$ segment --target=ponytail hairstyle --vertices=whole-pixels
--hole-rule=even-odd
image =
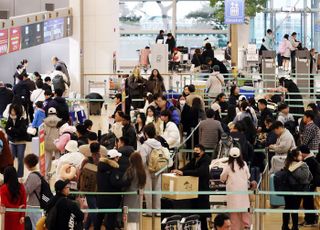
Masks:
[[[241,101],[240,107],[243,112],[249,113],[252,120],[253,120],[253,116],[250,109],[249,104],[247,101],[243,101],[242,103]]]
[[[232,171],[235,172],[234,165],[235,160],[239,166],[240,170],[241,169],[245,166],[245,164],[243,160],[242,154],[240,154],[240,156],[236,158],[235,158],[231,156],[229,156],[228,163],[230,166]]]

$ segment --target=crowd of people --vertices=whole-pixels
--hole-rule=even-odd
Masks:
[[[222,90],[225,82],[219,65],[214,65],[207,81],[207,94],[199,95],[194,84],[186,85],[177,99],[167,96],[163,78],[157,69],[152,70],[150,77],[146,79],[141,76],[139,67],[135,68],[132,73],[125,81],[127,98],[123,98],[121,93],[115,95],[115,110],[110,118],[114,119],[108,133],[101,135],[93,131],[93,121],[87,120],[75,125],[70,121],[69,106],[65,98],[70,82],[66,65],[57,58],[53,58],[54,70],[53,77],[45,77],[44,83],[40,74],[34,73],[34,80],[30,78],[26,70],[28,61],[24,60],[16,70],[14,89],[0,81],[0,94],[9,100],[1,100],[0,109],[0,116],[7,120],[4,131],[0,131],[0,139],[3,144],[0,156],[0,172],[4,174],[4,185],[0,188],[1,204],[9,208],[43,208],[47,215],[43,217],[38,213],[5,213],[5,229],[23,229],[28,222],[32,227],[48,225],[53,223],[55,227],[45,226],[49,229],[88,229],[92,226],[98,230],[103,224],[110,230],[122,227],[117,214],[100,212],[84,214],[79,208],[100,209],[115,209],[125,206],[131,208],[140,208],[140,195],[120,195],[120,192],[134,192],[140,189],[148,191],[161,191],[161,174],[155,174],[162,168],[164,160],[168,169],[179,176],[194,176],[199,178],[199,191],[209,191],[210,172],[209,167],[212,160],[223,156],[228,158],[228,162],[221,172],[220,179],[225,184],[228,192],[248,191],[257,180],[252,173],[254,168],[263,173],[265,155],[256,149],[268,148],[271,170],[276,171],[272,166],[277,156],[287,156],[282,168],[290,172],[295,180],[289,181],[287,189],[291,191],[315,191],[320,184],[319,178],[320,173],[319,154],[316,158],[311,152],[318,152],[320,141],[320,115],[318,105],[310,102],[305,111],[295,103],[285,104],[285,97],[278,97],[278,93],[255,99],[241,95],[238,85],[232,85],[229,93]],[[45,176],[39,173],[39,157],[30,153],[25,154],[26,145],[37,132],[42,123],[45,131]],[[231,225],[231,229],[251,229],[251,216],[249,212],[241,212],[219,217],[214,223],[217,229],[224,225]],[[285,196],[285,209],[298,209],[301,199],[304,199],[305,209],[315,210],[313,197],[294,196]],[[227,204],[230,209],[250,209],[249,195],[227,195]],[[161,209],[160,195],[145,194],[146,209]],[[210,209],[209,195],[199,195],[192,203],[192,209]],[[299,95],[299,90],[293,81],[286,79],[280,79],[281,86],[277,92],[292,91]],[[139,213],[128,213],[129,229],[139,229]],[[55,178],[55,195],[48,193],[46,201],[42,201],[46,185]],[[103,192],[116,194],[74,196],[70,194],[70,190],[86,192]],[[316,214],[305,214],[305,225],[315,224],[318,220]],[[203,230],[207,229],[207,219],[210,213],[204,213],[199,215]],[[179,153],[175,157],[176,149],[182,147],[182,143],[189,149],[193,150],[192,154]],[[230,137],[233,147],[229,149],[220,148],[225,137]],[[214,59],[213,49],[208,46],[201,56]],[[283,230],[289,229],[289,214],[283,214]],[[292,214],[293,229],[298,229],[297,214]],[[171,154],[178,162],[178,168],[173,167]],[[271,103],[276,105],[272,111],[268,107]],[[17,157],[17,170],[12,166]],[[25,167],[30,172],[25,180]],[[193,138],[185,139],[192,134]]]

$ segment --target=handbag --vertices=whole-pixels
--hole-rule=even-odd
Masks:
[[[27,133],[30,135],[35,136],[37,132],[37,129],[32,127],[28,127],[27,129]]]

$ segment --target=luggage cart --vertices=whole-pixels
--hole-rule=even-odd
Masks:
[[[167,230],[182,230],[181,219],[182,217],[179,215],[175,215],[173,216],[162,219],[164,220],[161,222],[162,228],[162,229]]]
[[[182,218],[181,222],[182,228],[184,230],[201,230],[201,226],[200,217],[199,215],[193,215],[186,217]]]
[[[95,93],[97,93],[103,96],[104,97],[106,97],[108,93],[107,80],[99,81],[95,81],[89,80],[88,85],[88,94]]]

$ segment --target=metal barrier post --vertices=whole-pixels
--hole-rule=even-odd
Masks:
[[[128,213],[129,211],[128,206],[124,206],[122,210],[122,217],[124,226],[124,230],[128,230]]]
[[[259,229],[258,226],[260,226],[260,215],[258,213],[254,212],[254,228],[252,229]],[[258,190],[256,190],[254,191],[255,201],[255,208],[259,208],[259,204],[260,206],[259,202],[260,202],[258,194]]]
[[[191,130],[192,136],[191,142],[192,141],[191,145],[192,147],[192,151],[194,148],[194,129],[192,126]]]

